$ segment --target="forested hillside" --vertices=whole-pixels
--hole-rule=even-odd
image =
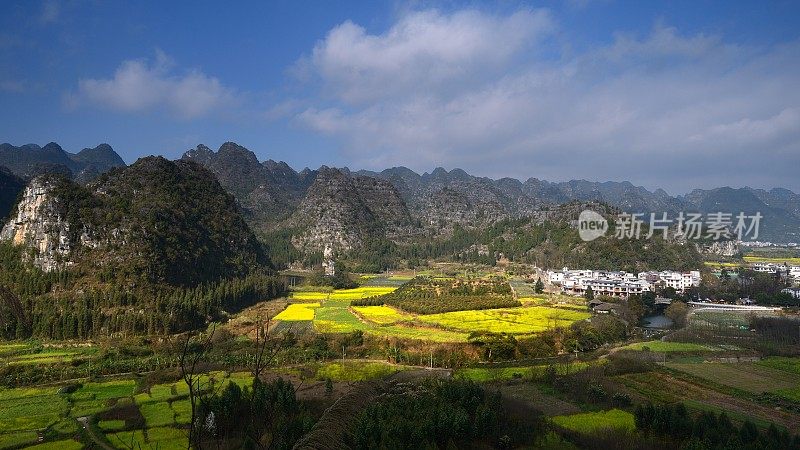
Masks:
[[[85,337],[101,334],[169,332],[198,327],[222,314],[280,294],[285,288],[273,275],[269,258],[240,214],[234,200],[205,168],[192,162],[172,162],[160,157],[148,157],[127,168],[113,170],[86,187],[61,176],[51,175],[38,178],[29,185],[3,232],[1,285],[0,332],[7,337],[39,336],[60,338]]]

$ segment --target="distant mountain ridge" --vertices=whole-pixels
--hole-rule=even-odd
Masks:
[[[17,147],[7,143],[0,144],[0,166],[4,166],[16,175],[23,178],[31,178],[42,173],[62,173],[81,182],[87,182],[115,167],[126,167],[124,161],[109,145],[104,143],[92,148],[86,148],[75,154],[66,151],[56,143],[52,142],[42,147],[36,144],[28,144]]]
[[[683,196],[671,196],[661,189],[652,191],[628,182],[595,182],[583,180],[552,182],[533,177],[523,181],[512,178],[493,179],[471,175],[460,169],[446,170],[440,167],[429,173],[419,174],[405,167],[393,167],[379,172],[362,170],[354,172],[345,167],[295,170],[284,162],[262,161],[250,150],[233,142],[226,142],[216,151],[202,144],[185,152],[181,159],[198,163],[211,171],[226,190],[234,196],[251,228],[262,235],[277,232],[288,233],[294,245],[306,253],[320,251],[327,243],[347,252],[370,241],[388,239],[397,242],[420,236],[434,237],[450,235],[457,228],[484,228],[500,220],[528,217],[547,217],[546,212],[568,202],[600,202],[628,212],[645,213],[667,213],[673,218],[679,212],[762,213],[759,239],[777,242],[800,242],[800,195],[786,189],[776,188],[770,190],[746,188],[697,189]],[[50,169],[61,167],[105,170],[122,162],[109,147],[103,145],[71,155],[56,145],[14,147],[4,143],[0,150],[0,165],[4,157],[14,159],[18,172],[37,165],[30,161],[51,165]]]
[[[595,182],[583,180],[551,182],[532,177],[523,182],[513,178],[493,179],[471,175],[460,169],[447,170],[439,167],[428,173],[419,174],[406,167],[393,167],[379,172],[363,170],[352,172],[347,168],[333,169],[324,166],[319,170],[305,169],[299,173],[283,162],[259,161],[253,152],[230,142],[225,144],[215,153],[203,145],[185,153],[182,159],[193,159],[210,168],[219,178],[223,186],[235,195],[245,209],[255,229],[271,229],[297,225],[304,222],[291,216],[298,214],[310,217],[307,213],[299,212],[301,204],[312,192],[319,203],[322,199],[314,182],[321,170],[335,170],[347,177],[364,177],[388,181],[396,192],[383,191],[391,198],[398,193],[404,204],[402,208],[389,210],[402,216],[407,209],[412,225],[400,227],[410,234],[436,235],[452,231],[454,226],[482,227],[501,219],[533,216],[540,212],[571,201],[602,202],[628,212],[639,213],[668,213],[668,217],[674,217],[680,212],[721,212],[754,214],[759,211],[763,216],[758,239],[779,242],[800,242],[800,195],[786,189],[778,188],[769,190],[746,188],[697,189],[683,196],[671,196],[661,189],[652,191],[628,182]],[[327,204],[329,208],[339,207],[351,212],[351,222],[363,212],[354,213],[354,202],[341,196],[357,196],[351,188],[341,191],[329,190],[327,195],[340,196]],[[378,228],[398,228],[378,218]],[[309,210],[307,203],[301,210]]]

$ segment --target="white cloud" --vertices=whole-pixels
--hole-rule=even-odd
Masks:
[[[369,35],[363,27],[348,21],[336,27],[328,33],[327,37],[316,45],[310,57],[299,62],[300,71],[309,71],[320,77],[331,95],[348,103],[360,103],[426,89],[445,89],[455,79],[465,82],[477,80],[500,73],[515,56],[551,29],[551,19],[545,11],[521,11],[506,17],[489,16],[476,11],[469,10],[446,15],[433,11],[416,12],[406,15],[382,35]]]
[[[682,35],[678,30],[658,24],[646,37],[618,34],[611,44],[575,55],[562,50],[569,34],[557,27],[545,11],[524,11],[508,16],[495,16],[470,10],[449,15],[429,10],[404,16],[384,34],[371,34],[350,21],[336,27],[299,63],[308,80],[318,80],[320,95],[295,118],[313,130],[338,138],[353,165],[374,168],[404,164],[423,171],[438,165],[460,167],[480,174],[555,179],[625,179],[680,191],[696,186],[759,183],[797,187],[795,169],[800,166],[800,42],[758,48],[731,44],[717,35]],[[733,178],[732,173],[746,169],[749,176]]]
[[[77,92],[67,96],[67,105],[74,107],[85,103],[108,109],[126,112],[135,112],[158,108],[165,108],[180,117],[190,119],[205,115],[216,109],[227,106],[235,102],[235,92],[221,83],[217,78],[208,76],[198,70],[194,69],[181,74],[175,74],[173,61],[161,51],[157,51],[156,58],[153,64],[146,60],[126,60],[118,67],[111,79],[79,79]]]

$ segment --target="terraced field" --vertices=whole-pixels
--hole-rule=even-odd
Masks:
[[[548,366],[546,365],[539,365],[535,366],[505,367],[478,367],[458,369],[454,372],[453,377],[462,378],[477,382],[501,381],[510,380],[516,378],[537,378],[542,376],[545,372]],[[591,366],[585,362],[570,362],[572,363],[558,364],[553,365],[557,374],[562,375],[573,374],[584,370]]]
[[[275,320],[286,321],[309,321],[314,319],[315,313],[314,309],[321,307],[320,303],[297,303],[288,305],[287,308],[274,317]]]
[[[800,375],[792,370],[786,370],[759,363],[665,363],[666,367],[722,385],[731,387],[756,394],[767,392],[775,393],[794,401],[800,400]]]
[[[183,381],[150,386],[147,390],[137,393],[137,381],[129,379],[99,382],[87,382],[68,393],[61,387],[1,389],[0,395],[0,449],[14,448],[37,442],[40,435],[46,436],[46,441],[41,448],[82,448],[84,444],[70,439],[79,429],[78,418],[92,416],[97,422],[95,434],[104,434],[107,440],[117,448],[140,448],[183,449],[187,448],[185,428],[191,417],[191,406],[187,398],[188,388]],[[201,385],[236,383],[243,387],[252,385],[252,378],[249,373],[238,373],[212,372],[200,378]],[[383,369],[375,367],[359,372],[354,368],[343,372],[365,376]],[[134,429],[143,417],[145,425],[144,429]]]
[[[677,352],[702,352],[721,351],[723,348],[703,344],[678,342],[658,341],[648,341],[646,342],[639,342],[620,347],[620,350],[630,350],[641,351],[648,350],[654,352],[662,352],[666,353]]]
[[[574,322],[587,319],[592,315],[587,312],[569,309],[535,306],[533,307],[505,308],[470,311],[459,311],[429,315],[423,315],[416,317],[422,322],[452,330],[465,332],[484,331],[514,334],[531,334],[544,331],[551,328],[568,326]]]
[[[5,365],[26,365],[67,363],[88,358],[97,353],[98,348],[90,346],[72,346],[68,345],[56,347],[47,347],[34,342],[28,343],[14,343],[0,344],[0,366]]]
[[[283,329],[288,326],[295,330],[308,326],[321,333],[347,333],[359,330],[372,335],[438,342],[465,342],[471,332],[493,332],[523,335],[536,333],[555,327],[562,327],[590,317],[583,304],[566,303],[552,306],[537,306],[540,302],[549,305],[553,298],[537,297],[525,302],[525,306],[489,309],[455,311],[436,314],[417,314],[405,311],[395,306],[382,305],[370,306],[350,306],[351,301],[382,296],[394,292],[399,284],[407,281],[408,277],[367,277],[361,281],[372,284],[353,289],[336,290],[307,287],[292,293],[291,299],[298,303],[292,303],[275,317],[277,322],[276,329]]]
[[[392,324],[400,322],[412,320],[414,316],[389,306],[382,305],[380,306],[361,306],[353,307],[353,310],[360,316],[370,322],[382,325]]]

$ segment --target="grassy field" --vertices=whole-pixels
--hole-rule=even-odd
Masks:
[[[56,423],[68,413],[70,407],[69,403],[65,397],[58,394],[58,388],[27,388],[23,389],[10,389],[0,391],[0,433],[42,430]]]
[[[663,352],[667,353],[672,352],[699,352],[718,351],[722,349],[713,346],[701,344],[693,343],[658,341],[649,341],[634,343],[619,348],[622,350],[631,350],[642,351],[646,348],[654,352]]]
[[[703,379],[722,385],[757,394],[768,392],[778,393],[785,392],[791,392],[800,387],[800,374],[752,363],[665,363],[666,367]]]
[[[81,443],[72,439],[63,440],[45,443],[27,447],[28,449],[39,450],[76,450],[84,448],[84,445]]]
[[[452,330],[464,332],[483,331],[516,334],[531,334],[557,327],[567,326],[574,322],[587,319],[591,316],[588,312],[566,309],[536,306],[532,307],[505,308],[469,311],[460,311],[429,315],[423,315],[416,317],[420,321]]]
[[[22,432],[17,432],[0,434],[0,449],[14,448],[35,443],[38,439],[38,433],[31,431],[24,431]]]
[[[35,342],[27,343],[14,343],[0,344],[0,366],[5,365],[41,365],[65,363],[69,363],[79,359],[85,359],[97,353],[98,348],[90,346],[73,346],[45,347]]]
[[[453,375],[454,377],[466,379],[477,382],[503,381],[518,378],[530,379],[542,376],[545,372],[548,366],[546,365],[537,365],[535,366],[495,367],[464,368],[456,370]],[[588,368],[591,364],[584,362],[572,362],[564,364],[555,364],[556,373],[560,375],[566,375],[579,372]]]
[[[607,411],[591,412],[569,415],[553,417],[551,420],[557,425],[567,429],[581,433],[590,433],[594,431],[608,428],[621,429],[633,431],[635,428],[634,416],[630,413],[619,409],[613,409]]]
[[[130,448],[131,442],[144,448],[174,449],[187,448],[185,431],[174,427],[189,424],[191,415],[191,405],[186,396],[189,390],[183,381],[153,385],[136,395],[137,381],[129,379],[122,379],[99,382],[85,382],[72,393],[59,393],[60,387],[0,389],[0,449],[19,447],[36,441],[40,431],[47,437],[44,448],[82,448],[80,443],[64,439],[74,436],[78,431],[77,417],[96,416],[98,433],[105,433],[108,440],[117,448]],[[218,371],[205,374],[199,378],[201,385],[235,383],[242,387],[253,385],[250,373],[230,373]],[[118,407],[129,408],[134,405],[144,419],[145,428],[141,430],[130,430],[131,423],[114,414]],[[376,366],[354,367],[341,368],[338,376],[365,379],[388,369]],[[337,374],[336,369],[329,368],[332,374]]]
[[[768,357],[756,363],[758,366],[768,367],[786,372],[793,373],[800,375],[800,358],[794,357]]]
[[[315,377],[320,380],[330,379],[333,381],[343,381],[347,382],[364,381],[374,379],[382,378],[404,369],[404,367],[381,362],[345,362],[328,363],[318,368]]]

